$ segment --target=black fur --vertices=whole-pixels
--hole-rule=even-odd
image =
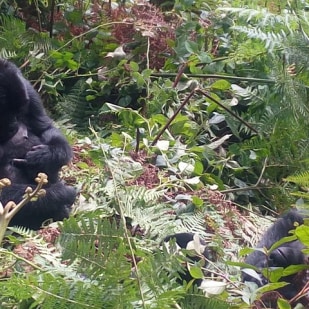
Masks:
[[[285,243],[271,252],[268,258],[261,251],[255,251],[245,259],[245,263],[253,265],[260,269],[271,267],[281,267],[285,268],[291,265],[305,264],[305,256],[301,251],[304,247],[298,240],[286,243]],[[294,230],[296,226],[294,224],[303,224],[304,220],[302,215],[294,209],[277,220],[266,232],[259,243],[257,245],[258,248],[266,247],[268,249],[276,242],[283,238],[283,237],[290,236],[289,231]],[[300,274],[296,274],[281,278],[281,280],[289,283],[288,285],[278,290],[281,295],[288,299],[293,298],[300,290],[304,286],[297,276]],[[259,280],[246,273],[243,273],[243,281],[255,282],[260,287],[268,283],[267,279],[261,275]]]
[[[3,189],[0,198],[3,205],[10,201],[19,202],[23,197],[25,188],[29,186],[36,187],[34,179],[39,172],[47,173],[49,184],[45,187],[46,196],[28,204],[21,209],[11,221],[11,225],[18,225],[37,230],[46,219],[61,220],[68,217],[76,196],[76,191],[59,180],[58,174],[62,166],[68,163],[72,157],[72,150],[68,143],[59,130],[54,127],[51,119],[46,113],[38,94],[28,81],[23,77],[20,71],[15,65],[8,61],[0,59],[0,178],[9,178],[12,182],[11,186]]]
[[[174,240],[176,244],[181,249],[189,249],[193,251],[195,255],[187,255],[187,258],[192,262],[198,262],[202,260],[203,258],[204,262],[204,266],[205,266],[209,263],[207,262],[210,258],[210,252],[208,249],[205,241],[199,237],[199,246],[201,251],[200,253],[196,252],[196,253],[191,249],[193,249],[191,244],[193,243],[195,234],[191,233],[177,233],[168,236],[164,238],[163,243],[167,243],[174,239]],[[193,278],[190,273],[188,269],[186,269],[183,273],[179,274],[181,279],[178,283],[182,284],[182,281],[190,282]],[[202,279],[195,279],[194,283],[198,286],[202,283]]]

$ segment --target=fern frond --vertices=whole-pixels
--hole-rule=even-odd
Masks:
[[[200,211],[196,211],[196,212],[189,213],[185,213],[179,216],[179,218],[176,225],[177,229],[176,228],[175,232],[188,231],[199,234],[200,235],[205,239],[209,238],[211,234],[207,234],[204,230],[205,230],[205,217],[204,219],[205,214],[204,213]]]
[[[112,158],[107,159],[105,163],[106,163],[110,171],[112,172],[114,181],[116,181],[116,183],[124,184],[126,182],[124,181],[129,181],[136,178],[141,175],[143,171],[143,167],[140,163],[135,161],[131,158],[129,156],[121,155],[121,153],[116,154],[116,152],[114,152]]]
[[[1,48],[0,53],[0,57],[5,59],[14,58],[16,56],[16,52],[14,51],[10,51],[4,48]]]
[[[267,32],[259,28],[255,27],[240,26],[236,26],[232,28],[238,32],[245,33],[248,37],[248,38],[261,40],[265,43],[265,47],[270,51],[277,47],[281,47],[286,37],[285,33],[283,32],[279,33],[268,31]]]
[[[258,9],[243,7],[239,8],[233,7],[221,7],[220,10],[223,11],[228,12],[232,14],[237,15],[248,22],[252,21],[256,22],[258,21],[260,25],[268,26],[272,26],[283,23],[287,19],[284,19],[281,15],[275,14],[271,12],[266,8],[262,8]],[[293,16],[287,15],[293,20],[295,19]]]
[[[78,223],[73,217],[63,223],[62,232],[60,242],[64,249],[63,252],[63,259],[73,262],[74,261],[78,261],[78,265],[77,269],[79,273],[83,273],[89,278],[97,278],[101,276],[106,272],[106,268],[109,267],[111,256],[116,255],[118,256],[118,262],[114,261],[115,264],[119,263],[116,269],[122,268],[122,262],[127,270],[123,269],[122,272],[121,277],[129,277],[130,272],[125,255],[130,253],[127,248],[122,246],[123,242],[124,232],[122,225],[103,218],[102,219],[94,218],[92,214],[88,213],[88,215],[80,217]],[[113,251],[115,248],[117,251]]]
[[[279,62],[274,61],[273,72],[273,78],[278,82],[275,86],[276,95],[280,98],[279,100],[280,106],[278,103],[276,106],[272,105],[271,107],[273,112],[277,113],[278,119],[294,119],[298,120],[302,118],[305,121],[307,121],[309,115],[309,111],[307,101],[307,94],[308,90],[306,85],[301,83],[300,79],[296,79],[288,74],[287,71],[288,66],[282,66],[279,59]]]
[[[231,14],[239,16],[240,19],[246,23],[252,23],[258,26],[257,27],[266,29],[266,28],[275,30],[276,29],[282,30],[282,25],[286,25],[287,29],[290,31],[295,31],[295,24],[297,25],[298,16],[297,17],[289,12],[281,12],[281,14],[277,14],[272,12],[264,7],[261,8],[257,6],[257,9],[251,8],[246,8],[242,7],[240,8],[228,7],[220,8],[221,11],[229,12]]]
[[[1,47],[9,52],[13,53],[17,50],[20,50],[20,42],[19,40],[26,31],[25,27],[25,23],[21,20],[4,14],[0,14],[0,32],[1,36],[0,41]]]
[[[14,226],[10,227],[8,227],[8,230],[12,231],[12,232],[22,236],[23,238],[27,239],[31,239],[34,237],[34,233],[33,230],[28,229],[24,227]]]
[[[211,309],[226,309],[231,308],[231,305],[224,301],[218,299],[210,298],[205,298],[205,297],[201,292],[199,295],[193,294],[195,295],[187,295],[181,303],[181,308],[186,309],[192,309],[190,308],[199,309],[206,309],[204,308]]]
[[[295,63],[296,64],[300,66],[298,67],[308,67],[308,41],[303,37],[305,36],[298,34],[300,33],[294,33],[294,35],[290,37],[286,40],[285,48],[286,56],[287,63],[291,64]]]
[[[294,192],[290,193],[292,197],[293,196],[294,196],[308,201],[309,199],[309,193],[307,192],[303,192],[297,191],[299,192]],[[302,208],[303,207],[307,208],[309,205],[307,201],[307,203],[303,202],[302,204]]]
[[[38,276],[35,274],[29,274],[22,279],[14,275],[5,285],[2,281],[0,284],[0,288],[1,294],[0,298],[1,304],[7,303],[12,304],[12,297],[20,300],[18,308],[36,308],[43,307],[47,309],[62,308],[103,308],[104,301],[102,298],[102,288],[95,283],[77,276],[69,278],[63,277],[51,272],[46,272]],[[5,297],[7,293],[11,295],[11,299]]]
[[[54,44],[53,46],[52,41],[49,37],[47,32],[40,32],[32,31],[29,29],[28,31],[24,33],[22,37],[20,39],[22,45],[29,46],[33,52],[42,52],[47,55],[49,51],[54,48]]]
[[[93,115],[97,114],[97,110],[93,109],[92,103],[87,102],[85,97],[86,97],[85,93],[86,87],[85,79],[81,78],[63,95],[62,99],[59,100],[55,109],[62,118],[69,118],[74,123],[75,123],[77,128],[83,129],[88,128],[89,124],[89,119]]]
[[[305,172],[299,173],[295,175],[286,177],[283,181],[292,182],[298,185],[303,186],[308,188],[309,186],[309,171],[307,171]]]

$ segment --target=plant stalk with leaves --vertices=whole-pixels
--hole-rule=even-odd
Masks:
[[[0,243],[2,243],[6,230],[11,220],[18,211],[25,205],[29,202],[37,198],[44,196],[46,193],[42,186],[48,184],[47,175],[43,173],[39,173],[35,180],[37,182],[37,186],[34,190],[30,187],[26,188],[24,197],[17,205],[14,201],[10,201],[4,206],[0,203]],[[5,178],[0,180],[0,190],[7,186],[11,185],[10,179]]]

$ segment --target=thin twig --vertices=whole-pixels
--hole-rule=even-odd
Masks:
[[[55,2],[55,0],[51,0],[50,11],[50,15],[49,32],[49,37],[51,38],[53,37],[53,33],[54,19]]]
[[[225,194],[233,192],[247,191],[252,190],[268,189],[270,188],[269,186],[265,186],[261,187],[259,185],[263,177],[266,167],[268,159],[269,158],[265,158],[261,172],[259,177],[256,183],[252,186],[243,187],[239,188],[235,188],[219,191],[224,194]]]
[[[177,88],[176,87],[180,80],[184,72],[186,67],[187,67],[187,63],[183,63],[180,67],[177,73],[175,80],[173,84],[173,88]]]
[[[247,122],[240,117],[234,112],[225,106],[217,100],[209,95],[209,94],[204,91],[200,89],[195,90],[209,99],[211,100],[222,108],[247,127],[252,131],[258,134],[259,132]]]
[[[156,144],[162,135],[176,117],[178,114],[182,109],[189,101],[191,97],[195,94],[196,90],[197,89],[193,89],[186,98],[183,102],[178,108],[168,121],[161,130],[151,144],[151,146],[157,145]]]
[[[139,149],[140,141],[141,134],[140,133],[140,129],[138,128],[136,128],[136,140],[135,153],[138,153]]]

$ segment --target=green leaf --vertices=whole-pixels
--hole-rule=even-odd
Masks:
[[[150,69],[146,69],[144,70],[143,70],[141,74],[142,74],[142,75],[145,80],[149,79],[151,75],[153,72],[154,71]]]
[[[212,60],[208,53],[204,52],[201,52],[197,54],[197,56],[200,61],[201,62],[205,64],[213,62],[212,61]]]
[[[123,144],[123,138],[121,134],[114,132],[113,131],[109,139],[112,146],[115,147],[121,147]]]
[[[190,267],[189,271],[191,276],[196,279],[200,279],[204,277],[204,275],[200,267],[196,266],[190,266]]]
[[[208,184],[213,185],[215,184],[219,186],[219,189],[223,189],[224,187],[223,181],[220,178],[220,177],[210,173],[205,173],[201,176],[201,180],[204,184]]]
[[[87,95],[86,97],[86,101],[91,101],[96,99],[96,96],[94,95]]]
[[[132,99],[130,95],[125,95],[125,96],[120,98],[118,102],[118,105],[121,107],[127,107],[132,101]]]
[[[293,241],[297,239],[296,235],[292,235],[292,236],[283,237],[283,238],[273,244],[268,250],[270,252],[271,252],[283,244],[284,244],[288,242]]]
[[[186,41],[185,43],[185,47],[187,51],[191,53],[196,54],[199,52],[198,44],[196,42],[190,41]]]
[[[277,302],[278,308],[281,309],[290,309],[292,308],[288,301],[284,299],[280,298],[279,298]]]
[[[193,196],[192,198],[192,202],[195,206],[199,207],[203,206],[204,202],[203,199],[200,198],[196,196]]]
[[[295,234],[300,241],[307,247],[309,247],[309,226],[305,225],[300,225],[302,226],[297,227],[295,231]]]
[[[159,124],[161,125],[165,125],[167,123],[168,119],[167,117],[161,114],[156,114],[151,117],[151,118],[154,122]]]
[[[274,283],[269,283],[266,285],[262,287],[257,289],[258,292],[263,293],[275,290],[283,287],[287,285],[287,283],[285,282],[278,282]]]
[[[110,103],[106,103],[106,107],[107,107],[112,111],[117,113],[122,121],[122,123],[129,127],[133,125],[135,127],[139,127],[145,124],[148,128],[148,123],[146,119],[137,111],[130,108],[127,108],[115,105]]]
[[[80,161],[80,162],[77,163],[76,166],[81,169],[84,170],[89,169],[89,165],[85,162]]]
[[[72,59],[74,55],[72,55],[74,54],[70,52],[66,52],[62,54],[64,60],[68,61],[68,60]]]
[[[72,60],[68,60],[66,63],[68,68],[72,70],[77,70],[79,66],[77,62],[76,61],[71,59]]]
[[[204,171],[204,167],[201,161],[196,160],[194,165],[194,169],[193,173],[196,175],[200,175],[198,176],[202,175],[203,171]]]
[[[214,82],[211,86],[212,89],[225,90],[231,89],[230,88],[231,84],[226,80],[222,79],[220,80],[218,80]]]
[[[271,282],[275,282],[276,283],[280,280],[283,275],[283,269],[282,267],[278,267],[271,270],[266,268],[262,270],[263,275],[266,277],[268,277]]]
[[[57,59],[61,59],[62,57],[62,53],[58,52],[60,51],[53,50],[49,52],[51,53],[50,54],[52,58]]]
[[[145,81],[142,75],[138,72],[134,72],[133,71],[132,76],[134,79],[139,89],[140,88],[145,84]]]
[[[139,70],[139,66],[136,62],[132,61],[130,63],[130,69],[134,72],[138,72]]]
[[[309,266],[307,265],[291,265],[289,266],[284,269],[282,274],[284,277],[287,276],[298,273],[298,272],[309,269]]]
[[[249,254],[257,250],[255,248],[245,247],[243,248],[239,251],[240,256],[248,255]]]

